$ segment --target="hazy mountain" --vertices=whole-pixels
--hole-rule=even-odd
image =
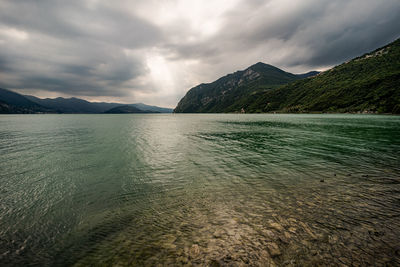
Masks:
[[[115,113],[126,113],[128,111],[128,113],[172,113],[172,109],[148,105],[142,103],[128,104],[115,103],[95,102],[91,102],[77,98],[64,98],[60,97],[52,99],[48,98],[42,99],[34,96],[26,95],[22,95],[12,91],[0,88],[0,113],[80,113],[103,113],[117,107],[122,107],[119,112],[116,108]],[[126,106],[133,107],[131,108],[126,108]]]
[[[317,71],[310,71],[310,72],[303,74],[297,74],[296,76],[300,79],[302,79],[318,75],[321,72]]]
[[[125,105],[121,106],[115,107],[109,110],[104,112],[105,113],[119,114],[124,113],[157,113],[155,112],[138,109],[137,107],[130,105]]]
[[[172,113],[173,111],[173,109],[169,108],[165,108],[161,107],[148,105],[141,103],[137,103],[133,104],[130,104],[130,106],[133,106],[139,108],[139,109],[153,112],[158,113]]]
[[[269,112],[273,111],[288,112],[367,112],[390,113],[400,113],[400,39],[383,47],[335,67],[314,77],[295,82],[265,93],[252,103],[248,103],[247,111],[252,112]]]
[[[52,99],[49,98],[43,99],[32,96],[26,96],[26,98],[43,106],[57,111],[61,113],[102,113],[110,109],[119,105],[114,103],[94,103],[84,100],[77,98],[64,98],[60,97]]]
[[[185,96],[180,101],[174,111],[175,112],[191,113],[200,112],[233,112],[241,110],[241,108],[256,100],[259,95],[272,89],[296,80],[318,74],[318,72],[310,72],[306,74],[298,75],[286,72],[276,67],[259,62],[242,71],[238,71],[227,75],[211,83],[205,84],[201,84],[189,90]]]
[[[103,113],[113,108],[121,106],[126,106],[127,104],[115,103],[97,102],[90,102],[82,99],[76,98],[64,98],[60,97],[52,99],[49,98],[43,99],[32,96],[24,96],[30,100],[48,108],[58,111],[60,113]],[[148,105],[142,103],[128,104],[128,105],[132,106],[145,111],[150,111],[158,113],[172,113],[172,109],[153,106]]]

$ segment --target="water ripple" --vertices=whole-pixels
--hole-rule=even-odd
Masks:
[[[391,116],[325,115],[214,115],[32,115],[0,117],[0,266],[62,266],[119,265],[123,266],[186,265],[214,266],[317,265],[400,266],[400,137],[400,118]]]

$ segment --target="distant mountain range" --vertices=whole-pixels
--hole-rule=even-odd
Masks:
[[[313,72],[297,75],[289,73],[267,64],[259,63],[251,66],[245,70],[236,72],[223,77],[214,82],[207,84],[201,84],[191,89],[187,93],[180,101],[173,112],[180,113],[217,112],[247,112],[251,113],[270,112],[302,113],[315,112],[362,112],[385,113],[400,113],[400,40],[398,39],[390,44],[321,73]]]
[[[160,113],[158,112],[154,112],[146,110],[142,110],[134,106],[126,105],[122,106],[118,106],[104,112],[105,113],[119,114],[132,113]]]
[[[23,95],[4,89],[0,89],[0,113],[80,113],[172,113],[173,109],[147,105],[142,103],[130,104],[95,102],[91,102],[77,98],[64,98],[60,97],[52,99],[48,98],[44,99],[38,98],[34,96]]]

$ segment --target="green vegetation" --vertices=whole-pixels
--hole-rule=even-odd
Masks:
[[[390,113],[400,113],[400,39],[393,43],[333,68],[316,76],[298,81],[281,87],[275,90],[267,92],[259,97],[255,102],[248,103],[247,111],[252,112],[269,112],[273,111],[286,112],[363,112]]]
[[[187,94],[179,103],[174,112],[239,112],[242,108],[247,112],[255,113],[264,112],[306,113],[313,112],[362,112],[385,113],[400,113],[400,39],[395,42],[316,75],[295,75],[276,69],[273,73],[274,67],[259,63],[242,72],[237,72],[224,77],[213,83],[204,85],[200,85],[190,90]],[[239,86],[232,87],[228,95],[220,88],[227,88],[226,84],[238,74],[243,75],[245,71],[252,70],[254,66],[261,66],[255,70],[262,78],[249,80]],[[270,76],[281,71],[280,75]],[[261,68],[266,65],[270,68]]]

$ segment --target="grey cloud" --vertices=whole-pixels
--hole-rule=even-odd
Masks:
[[[0,70],[3,74],[0,86],[12,89],[18,89],[47,90],[71,95],[96,96],[122,96],[129,95],[125,83],[135,79],[146,73],[147,69],[140,55],[127,55],[125,50],[140,49],[145,46],[152,45],[162,37],[159,29],[148,22],[133,15],[120,10],[108,9],[101,5],[91,9],[84,5],[84,1],[1,1],[0,6],[0,31],[9,28],[27,32],[29,38],[27,42],[9,39],[6,43],[0,44]]]
[[[244,0],[224,16],[225,22],[218,35],[200,44],[195,45],[177,44],[175,52],[183,57],[190,57],[197,58],[218,56],[220,60],[229,60],[233,55],[238,56],[244,55],[244,60],[251,50],[259,50],[259,60],[287,67],[303,65],[313,68],[338,64],[343,61],[374,49],[394,40],[400,36],[400,2],[396,0],[378,1],[374,0],[326,1],[276,1]],[[286,56],[276,57],[280,50],[285,50]],[[270,45],[279,42],[278,46]],[[258,59],[251,59],[254,63]]]
[[[184,58],[193,58],[207,60],[213,60],[211,59],[213,56],[217,56],[222,53],[224,53],[227,51],[221,51],[224,49],[218,45],[220,44],[215,44],[211,42],[201,42],[194,44],[177,44],[173,43],[164,45],[163,47],[167,52],[167,57],[172,60],[178,60]]]
[[[121,10],[109,8],[100,3],[93,8],[89,8],[85,1],[72,0],[70,1],[52,0],[54,1],[46,0],[38,1],[20,0],[22,1],[6,1],[0,4],[0,11],[1,23],[9,26],[13,26],[33,32],[37,32],[59,38],[79,40],[87,38],[116,44],[116,45],[135,48],[152,44],[161,39],[161,31],[156,27],[147,21]]]
[[[15,79],[12,79],[13,84],[6,84],[7,80],[0,81],[0,85],[8,88],[45,89],[56,92],[79,95],[88,95],[121,96],[127,94],[123,87],[124,83],[140,76],[144,74],[146,70],[142,62],[140,57],[127,56],[123,51],[116,47],[100,47],[92,46],[89,52],[86,48],[78,48],[73,46],[74,52],[70,53],[69,46],[61,48],[58,54],[48,53],[30,53],[37,47],[31,47],[32,50],[22,51],[18,49],[14,50],[1,50],[0,56],[6,63],[1,64],[8,68],[2,68],[2,72],[16,74],[17,72],[19,82],[15,84]],[[66,53],[64,49],[69,50]]]

